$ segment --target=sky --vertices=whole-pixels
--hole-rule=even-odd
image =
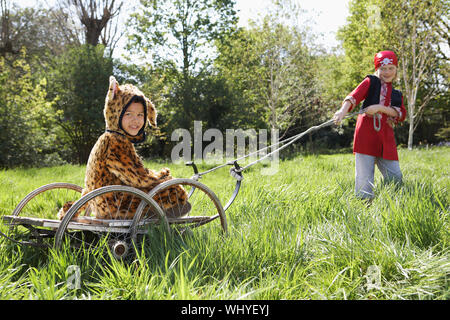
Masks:
[[[348,8],[349,0],[293,0],[303,9],[307,11],[304,14],[306,20],[310,21],[309,25],[313,31],[318,36],[316,40],[326,48],[329,49],[339,44],[335,37],[338,29],[346,23],[346,19],[348,15]],[[270,5],[271,0],[236,0],[236,7],[239,11],[240,25],[245,26],[248,19],[256,19],[259,14],[264,14],[264,13]]]
[[[303,9],[307,11],[303,13],[305,21],[309,21],[308,25],[316,35],[315,40],[329,50],[339,44],[335,37],[339,27],[345,24],[348,13],[348,6],[349,0],[293,0]],[[272,1],[270,0],[236,0],[236,8],[238,12],[240,22],[239,23],[240,26],[246,26],[248,19],[256,20],[261,14],[264,15]],[[44,6],[51,5],[57,1],[54,0],[10,0],[22,6],[36,6],[39,2]],[[125,0],[126,6],[132,6],[139,2],[136,0]],[[124,41],[120,41],[119,44],[124,43]]]

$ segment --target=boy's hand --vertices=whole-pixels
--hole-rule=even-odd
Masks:
[[[340,125],[340,124],[344,118],[347,114],[352,104],[349,100],[345,100],[342,106],[334,115],[332,119],[336,125]]]
[[[335,124],[337,125],[341,125],[340,124],[345,116],[346,114],[347,113],[342,110],[338,110],[334,115],[332,119],[333,119]]]
[[[392,128],[396,127],[395,126],[395,122],[393,118],[391,117],[389,117],[387,121],[388,125]]]
[[[380,105],[376,104],[377,105],[372,105],[366,108],[364,111],[367,115],[373,115],[379,112],[380,112]]]
[[[160,182],[164,182],[172,179],[171,173],[169,168],[162,168],[158,174],[158,179],[159,177]]]

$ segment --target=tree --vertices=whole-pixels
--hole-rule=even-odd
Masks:
[[[110,57],[119,39],[117,32],[118,31],[117,18],[123,6],[123,1],[109,0],[58,0],[58,8],[53,11],[53,14],[59,22],[61,26],[65,27],[68,38],[76,38],[79,44],[88,44],[94,46],[102,44],[104,48],[109,48]],[[80,33],[84,33],[84,41],[80,38]],[[78,23],[73,19],[76,15]]]
[[[213,48],[211,44],[216,39],[220,39],[233,30],[237,21],[233,0],[140,0],[141,6],[136,13],[132,14],[127,24],[130,28],[128,49],[143,56],[151,55],[155,64],[165,61],[172,61],[182,72],[184,78],[188,78],[192,71],[196,70],[200,62],[204,65]]]
[[[221,72],[235,90],[243,93],[243,108],[249,113],[262,120],[269,127],[273,129],[287,130],[310,123],[309,121],[317,121],[317,114],[311,117],[312,113],[319,110],[320,100],[317,83],[315,79],[316,63],[314,58],[305,42],[306,35],[296,27],[286,26],[281,19],[274,14],[270,14],[263,19],[260,25],[252,24],[249,29],[242,29],[219,47],[220,54],[216,63]]]
[[[5,0],[0,0],[1,17],[1,21],[0,44],[0,55],[5,57],[7,53],[14,54],[18,54],[19,52],[18,48],[13,48],[13,41],[11,31],[11,24],[9,3]]]
[[[9,11],[8,16],[7,33],[4,37],[9,39],[10,45],[8,60],[14,60],[15,57],[21,57],[17,54],[22,47],[25,47],[27,53],[25,58],[34,72],[42,66],[47,64],[52,56],[61,54],[65,48],[73,43],[73,39],[66,39],[64,30],[60,28],[58,21],[53,18],[53,9],[34,8],[28,7],[24,8],[14,7]]]
[[[69,157],[68,161],[83,164],[87,162],[91,150],[96,141],[105,128],[103,113],[104,101],[109,83],[109,77],[113,71],[113,62],[111,58],[105,57],[103,53],[104,49],[101,45],[96,46],[84,45],[69,50],[55,59],[54,67],[49,73],[52,80],[49,84],[49,96],[59,96],[55,106],[57,114],[57,124],[64,131],[61,135],[62,146]]]
[[[46,162],[46,155],[53,153],[52,146],[55,139],[54,125],[54,113],[51,112],[54,101],[48,99],[45,89],[46,79],[41,79],[39,83],[33,84],[31,70],[25,59],[26,53],[23,49],[19,57],[14,61],[12,66],[7,65],[4,58],[0,56],[0,129],[1,133],[0,138],[0,168],[22,166],[28,166],[41,165]]]
[[[180,77],[177,81],[182,91],[182,98],[181,105],[183,112],[187,113],[192,105],[192,85],[189,80],[201,71],[202,65],[207,67],[212,48],[211,44],[216,39],[220,39],[227,33],[232,31],[237,20],[233,0],[140,0],[141,8],[133,14],[127,25],[130,27],[128,48],[133,52],[143,55],[152,55],[154,64],[168,67],[172,66],[176,67]]]
[[[407,105],[409,123],[408,148],[412,150],[413,140],[413,135],[424,109],[437,94],[439,90],[438,69],[440,63],[438,53],[440,23],[442,16],[449,15],[448,2],[440,0],[423,1],[415,0],[394,1],[384,8],[384,30],[388,36],[388,43],[399,56],[401,70],[401,74]],[[427,90],[423,95],[419,104],[418,101],[418,92],[426,86]]]
[[[338,34],[343,43],[346,55],[345,61],[348,84],[345,91],[350,90],[367,74],[373,71],[373,57],[376,52],[390,49],[396,52],[399,58],[399,71],[398,75],[401,80],[400,88],[403,92],[408,115],[409,128],[408,133],[408,148],[412,148],[414,132],[425,109],[440,91],[448,89],[448,79],[442,78],[441,67],[442,63],[447,64],[445,56],[439,54],[441,45],[446,39],[442,34],[448,19],[448,2],[444,0],[432,0],[428,1],[408,0],[391,1],[371,0],[355,0],[350,3],[350,14],[347,25],[340,29]]]
[[[374,72],[373,60],[375,53],[386,49],[386,40],[381,30],[381,10],[376,0],[352,0],[349,4],[349,15],[347,18],[347,24],[340,28],[337,34],[337,38],[342,41],[342,46],[346,55],[341,57],[343,78],[341,95],[345,95],[358,85],[365,76]]]
[[[140,63],[152,74],[152,78],[143,83],[144,89],[152,87],[150,96],[156,96],[156,107],[161,110],[158,119],[158,124],[161,128],[162,134],[167,136],[169,131],[179,128],[192,128],[194,120],[203,120],[214,105],[218,107],[219,103],[207,106],[204,101],[223,101],[222,93],[227,92],[226,88],[219,90],[220,79],[216,78],[210,69],[214,54],[214,41],[220,41],[228,34],[233,32],[237,19],[233,0],[141,0],[139,9],[132,15],[127,24],[128,28],[129,41],[127,46],[131,53],[137,54],[147,65]],[[214,93],[206,87],[207,82],[218,90]]]

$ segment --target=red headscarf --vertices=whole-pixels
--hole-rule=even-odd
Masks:
[[[398,60],[394,52],[392,51],[381,51],[375,55],[374,60],[375,70],[382,66],[392,64],[398,67]]]

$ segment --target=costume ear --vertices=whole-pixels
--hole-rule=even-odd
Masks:
[[[119,89],[119,85],[114,76],[110,76],[109,81],[109,85],[108,98],[111,100],[113,100],[117,94],[117,93]]]
[[[147,110],[147,117],[152,127],[157,127],[157,113],[156,109],[152,103],[148,98],[146,98]]]

